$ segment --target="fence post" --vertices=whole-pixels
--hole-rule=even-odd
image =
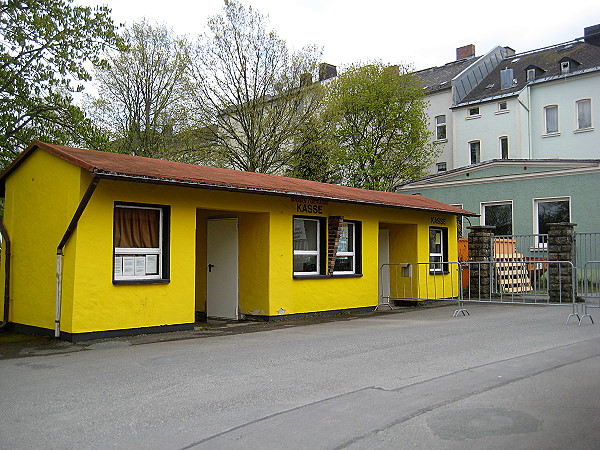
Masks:
[[[562,222],[548,224],[549,228],[548,235],[548,261],[567,261],[572,262],[574,268],[574,231],[575,223]],[[548,289],[550,302],[560,302],[564,303],[573,301],[573,273],[572,266],[567,267],[558,263],[549,263],[548,272]]]
[[[483,262],[480,264],[469,264],[469,280],[471,293],[476,293],[481,297],[489,298],[490,294],[491,278],[491,266],[490,262],[492,257],[491,246],[491,239],[495,226],[490,226],[481,225],[466,227],[469,229],[468,240],[468,245],[469,261],[476,262]]]

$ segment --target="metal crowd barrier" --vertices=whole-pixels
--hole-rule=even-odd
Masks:
[[[578,272],[578,285],[582,285],[581,295],[582,315],[579,319],[580,326],[584,318],[588,317],[593,325],[594,321],[591,315],[588,311],[588,308],[600,308],[600,261],[589,261],[584,264],[583,269]]]
[[[388,307],[392,309],[392,301],[459,300],[461,295],[459,282],[461,274],[459,262],[439,262],[431,263],[397,263],[383,264],[380,269],[381,287],[379,301],[376,310],[382,307]]]
[[[379,303],[376,309],[386,306],[392,309],[392,301],[416,301],[455,300],[459,304],[453,315],[470,315],[464,303],[480,303],[567,306],[573,307],[566,322],[574,315],[580,322],[585,317],[592,317],[584,310],[584,315],[580,317],[576,295],[573,263],[569,261],[549,261],[537,262],[525,261],[521,258],[513,260],[504,258],[500,260],[452,262],[383,264],[380,269],[381,290]],[[550,271],[556,272],[556,276],[551,279],[559,281],[550,286]],[[600,281],[594,287],[597,301],[600,288]]]

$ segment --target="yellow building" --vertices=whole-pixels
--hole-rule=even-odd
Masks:
[[[0,177],[1,194],[4,198],[2,274],[5,288],[3,319],[17,330],[75,340],[149,332],[191,329],[197,316],[233,319],[268,319],[297,314],[376,307],[381,289],[378,268],[385,262],[457,261],[456,217],[469,212],[419,196],[372,191],[288,178],[51,145],[34,141]],[[422,281],[426,287],[429,278],[453,276],[446,271],[430,269]],[[449,296],[449,292],[436,292],[437,297]]]

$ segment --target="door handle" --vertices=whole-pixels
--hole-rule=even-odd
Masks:
[[[216,267],[212,264],[208,264],[208,271],[211,272],[213,267]]]

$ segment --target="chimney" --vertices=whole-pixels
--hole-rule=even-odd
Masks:
[[[456,51],[456,60],[460,60],[472,57],[476,56],[475,55],[475,46],[472,44],[470,44],[465,46],[457,48]]]
[[[511,57],[515,55],[516,54],[515,50],[510,47],[506,46],[504,48],[506,52],[506,56],[504,57]]]
[[[300,75],[300,87],[304,87],[309,86],[312,84],[312,74],[310,73],[304,73]]]
[[[584,28],[584,42],[596,46],[600,46],[600,24],[595,25]]]
[[[513,85],[513,69],[511,68],[507,68],[500,71],[500,86],[501,90],[510,89]]]
[[[319,81],[323,81],[334,77],[337,76],[337,67],[333,65],[326,63],[321,63],[319,67]]]

